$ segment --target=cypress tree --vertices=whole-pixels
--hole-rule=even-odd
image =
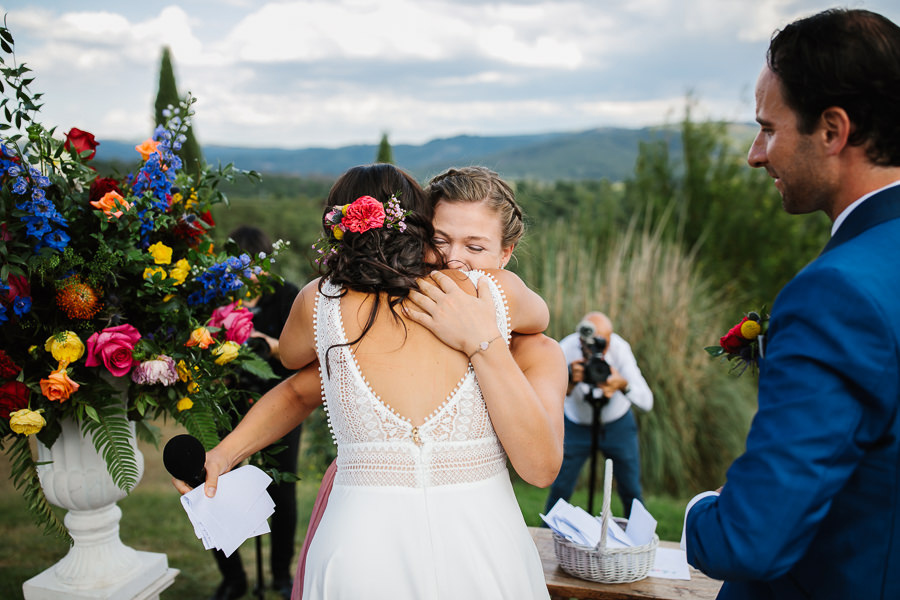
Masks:
[[[385,163],[394,164],[392,148],[389,142],[387,133],[384,133],[381,140],[375,162],[378,163]]]
[[[178,94],[172,62],[170,49],[164,46],[160,67],[158,91],[155,103],[155,118],[157,126],[164,123],[163,111],[170,106],[178,107],[182,99]],[[201,149],[193,133],[192,127],[186,131],[186,139],[181,148],[177,153],[184,163],[186,169],[191,169],[203,162]]]

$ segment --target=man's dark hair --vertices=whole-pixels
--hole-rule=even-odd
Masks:
[[[773,36],[767,54],[768,67],[778,76],[786,102],[798,114],[798,127],[801,133],[808,134],[815,129],[824,110],[835,106],[845,109],[852,123],[848,144],[865,146],[867,155],[874,164],[900,166],[900,27],[879,14],[864,10],[832,9],[793,22]]]

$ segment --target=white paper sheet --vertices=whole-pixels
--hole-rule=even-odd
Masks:
[[[195,534],[203,543],[206,549],[217,548],[229,556],[247,539],[270,531],[267,519],[274,511],[274,504],[266,490],[272,479],[261,470],[251,465],[247,465],[220,476],[215,497],[209,498],[204,495],[203,486],[199,486],[181,497],[181,502],[194,528]]]
[[[669,579],[690,580],[690,573],[685,552],[679,549],[658,547],[655,554],[655,560],[654,565],[649,572],[647,576]]]

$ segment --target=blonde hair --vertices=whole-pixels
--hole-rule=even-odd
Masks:
[[[501,247],[505,249],[516,245],[526,231],[522,212],[516,201],[513,190],[496,172],[481,166],[471,166],[450,169],[434,177],[425,188],[425,192],[433,208],[440,202],[468,202],[472,203],[483,202],[500,217],[502,233]]]

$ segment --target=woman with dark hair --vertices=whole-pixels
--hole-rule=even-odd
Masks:
[[[322,277],[301,289],[281,337],[282,362],[289,368],[302,368],[318,359],[330,424],[338,447],[338,466],[329,502],[307,556],[303,598],[525,598],[548,597],[540,561],[517,504],[506,468],[506,455],[495,432],[470,361],[507,340],[511,331],[539,332],[547,325],[548,311],[543,301],[511,273],[447,273],[463,291],[492,296],[496,318],[481,334],[484,341],[464,353],[449,347],[403,313],[410,293],[435,266],[425,260],[441,256],[432,249],[433,232],[427,200],[421,190],[402,186],[401,172],[388,165],[353,168],[336,182],[329,196],[323,239],[319,245]]]
[[[389,164],[352,168],[333,185],[323,222],[324,233],[318,245],[321,278],[306,285],[297,297],[280,339],[281,362],[296,370],[318,361],[329,421],[338,447],[338,465],[331,496],[308,552],[303,597],[308,598],[548,598],[540,561],[515,499],[506,466],[506,456],[478,384],[473,367],[506,344],[512,331],[542,332],[549,317],[546,304],[512,273],[443,271],[443,276],[468,294],[491,301],[494,316],[469,349],[454,350],[404,313],[411,293],[442,257],[433,245],[430,202],[412,179]],[[221,474],[234,465],[226,457],[242,455],[242,444],[256,443],[240,432],[244,423],[207,456],[207,472]],[[217,478],[208,476],[207,494]],[[510,418],[498,413],[500,423]]]

